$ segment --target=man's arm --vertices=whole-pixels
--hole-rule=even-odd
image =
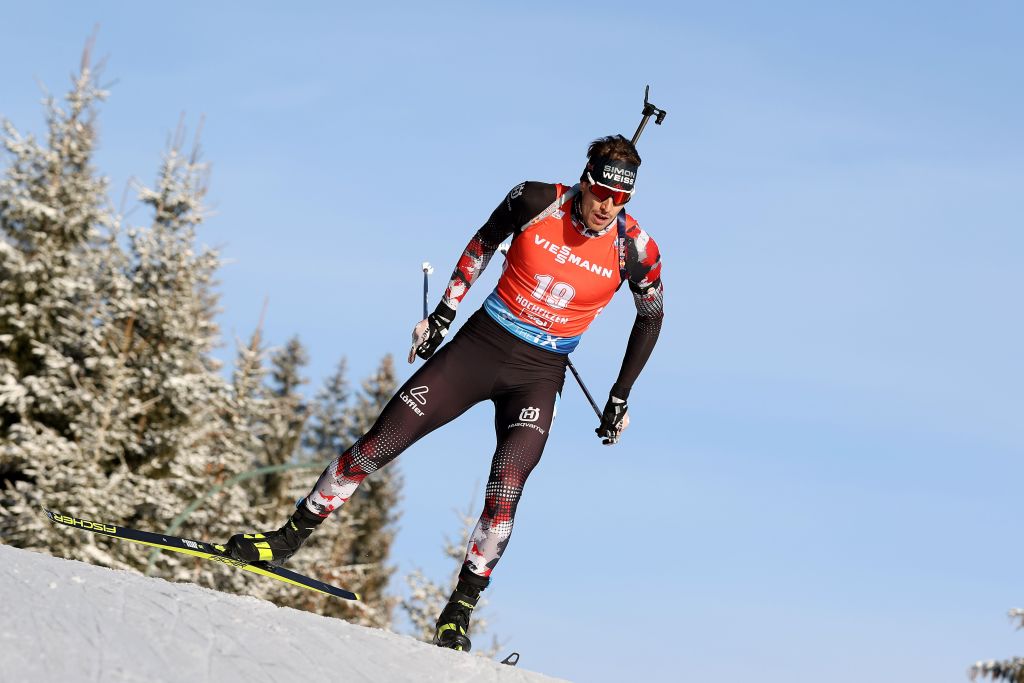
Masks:
[[[501,244],[512,232],[503,214],[502,207],[499,206],[484,225],[471,238],[453,271],[449,282],[435,312],[443,312],[452,320],[455,315],[459,304],[487,266],[491,258]]]
[[[458,261],[438,308],[453,315],[469,289],[478,278],[501,243],[527,222],[546,208],[555,198],[555,185],[528,181],[515,186],[492,213],[485,224],[475,233]]]
[[[413,334],[415,354],[425,359],[430,357],[442,341],[455,317],[459,304],[479,277],[502,242],[551,203],[556,197],[556,185],[528,181],[515,186],[494,210],[486,222],[472,237],[455,267],[444,293],[434,312],[418,325]],[[413,362],[413,354],[410,353],[409,363]]]
[[[627,345],[619,375],[611,391],[612,395],[622,399],[627,399],[632,386],[649,358],[656,344],[662,326],[664,289],[661,279],[661,263],[660,252],[655,241],[644,231],[637,227],[628,234],[626,266],[628,275],[628,283],[633,296],[637,312]]]
[[[662,327],[664,290],[661,278],[661,266],[660,253],[656,244],[644,231],[637,228],[627,236],[627,260],[628,284],[633,295],[637,313],[627,344],[619,374],[609,393],[609,398],[603,413],[600,425],[596,431],[606,445],[617,443],[619,436],[628,424],[627,401],[632,387],[649,358],[656,344]]]
[[[663,318],[663,285],[660,281],[643,293],[633,292],[637,312],[627,345],[619,375],[611,390],[610,394],[624,400],[628,398],[631,389],[654,349],[661,330]]]

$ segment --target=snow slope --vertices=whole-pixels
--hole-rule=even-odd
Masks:
[[[308,681],[312,680],[443,683],[465,681],[538,683],[558,680],[478,657],[440,649],[406,637],[275,605],[258,599],[225,594],[189,584],[177,584],[128,572],[118,571],[0,545],[0,678],[1,682],[54,680],[70,683],[80,681],[210,682],[219,681]]]

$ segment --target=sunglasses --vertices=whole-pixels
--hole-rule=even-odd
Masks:
[[[615,205],[623,205],[629,201],[634,191],[634,190],[625,191],[613,189],[595,182],[589,172],[587,172],[587,178],[589,182],[589,190],[601,203],[610,198]]]

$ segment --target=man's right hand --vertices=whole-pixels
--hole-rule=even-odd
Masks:
[[[602,440],[603,445],[613,445],[618,443],[623,431],[629,426],[628,401],[610,395],[602,415],[600,425],[595,431]]]
[[[413,330],[412,337],[412,342],[408,358],[408,363],[413,363],[416,355],[423,359],[429,359],[443,340],[454,317],[454,311],[441,303],[438,308],[425,319],[420,321]]]

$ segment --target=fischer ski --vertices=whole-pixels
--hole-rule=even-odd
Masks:
[[[228,554],[223,545],[205,543],[180,537],[143,531],[101,522],[82,519],[54,512],[43,508],[46,515],[55,523],[113,538],[189,555],[237,568],[310,590],[348,600],[359,601],[361,596],[354,593],[275,565],[259,561],[250,563],[236,559]]]

